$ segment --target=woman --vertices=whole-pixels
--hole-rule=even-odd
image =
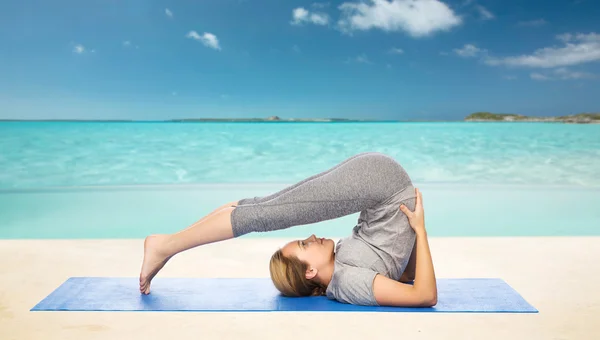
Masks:
[[[364,152],[349,158],[328,170],[312,176],[269,196],[249,198],[227,203],[184,230],[171,235],[153,235],[146,238],[144,246],[144,257],[140,278],[140,293],[149,294],[151,280],[172,256],[193,247],[236,237],[252,232],[265,232],[324,221],[360,212],[359,219],[350,236],[334,244],[333,240],[314,237],[290,242],[273,254],[270,263],[270,272],[273,283],[283,295],[292,296],[325,295],[340,302],[364,305],[427,307],[437,304],[436,280],[425,228],[421,194],[413,185],[407,173],[393,158],[379,152]],[[406,284],[414,278],[414,285]]]

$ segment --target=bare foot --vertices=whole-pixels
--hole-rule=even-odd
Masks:
[[[151,281],[158,272],[160,271],[170,258],[161,251],[168,235],[151,235],[146,238],[144,244],[144,257],[139,280],[140,286],[140,292],[144,294],[149,294]]]

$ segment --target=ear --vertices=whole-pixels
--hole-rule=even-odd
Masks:
[[[312,279],[317,275],[318,271],[317,269],[313,268],[307,268],[305,275],[306,279],[310,280],[311,279]]]

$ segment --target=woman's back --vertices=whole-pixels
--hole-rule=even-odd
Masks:
[[[416,199],[415,190],[411,183],[407,183],[407,186],[373,207],[362,211],[357,224],[353,229],[350,236],[340,240],[336,246],[336,250],[334,274],[326,292],[328,297],[347,303],[366,305],[376,305],[372,288],[375,275],[380,274],[394,280],[399,280],[407,264],[415,242],[415,234],[408,221],[406,215],[399,210],[401,203],[414,210]]]

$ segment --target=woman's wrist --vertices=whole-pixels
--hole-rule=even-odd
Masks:
[[[427,235],[427,233],[424,226],[423,227],[417,228],[416,227],[415,232],[417,236],[418,237],[426,237]]]

